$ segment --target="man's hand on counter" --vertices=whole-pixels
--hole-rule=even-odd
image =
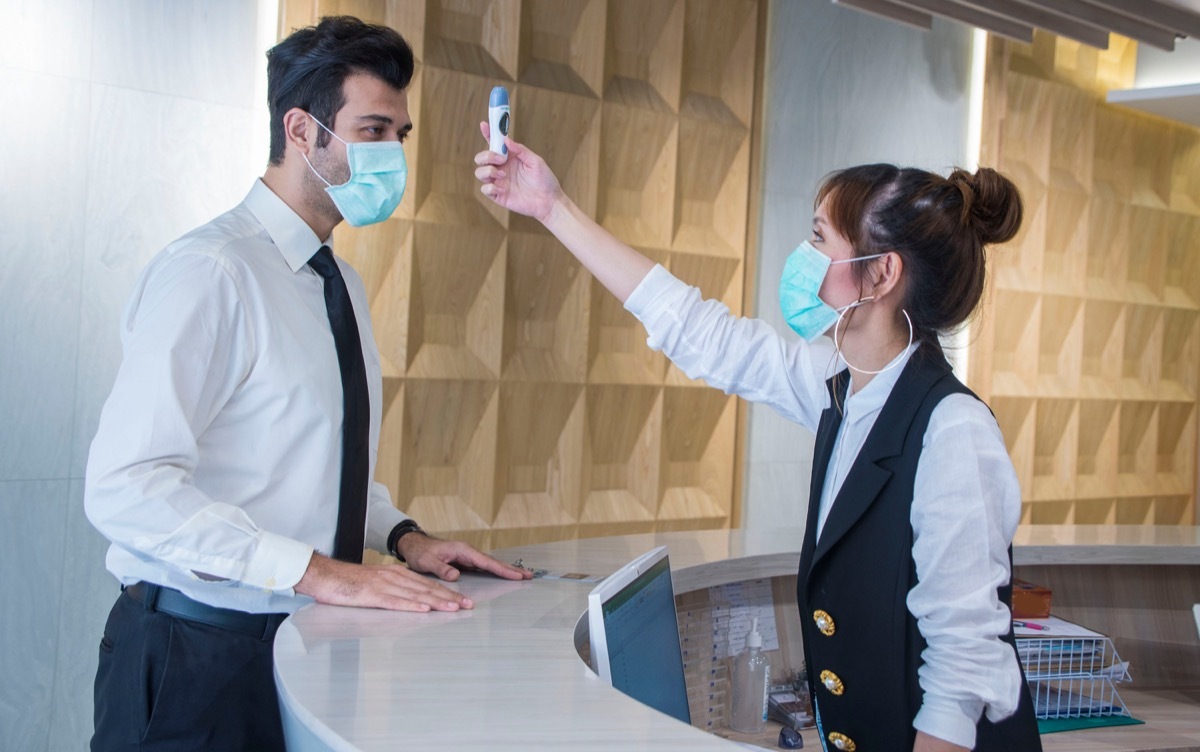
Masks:
[[[531,570],[515,567],[495,559],[462,542],[441,539],[422,533],[411,533],[402,536],[396,544],[398,551],[411,569],[417,572],[428,573],[447,581],[455,581],[459,578],[461,569],[484,571],[505,579],[514,580],[530,579],[534,575]]]
[[[472,600],[407,567],[401,566],[352,564],[331,559],[314,552],[304,575],[295,587],[295,592],[313,597],[318,603],[402,611],[454,611],[473,608]],[[405,538],[414,538],[419,536],[409,535]]]

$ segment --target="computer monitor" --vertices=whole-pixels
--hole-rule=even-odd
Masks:
[[[617,689],[647,705],[686,723],[691,723],[670,568],[667,550],[664,546],[654,549],[623,566],[596,586],[590,593],[588,603],[588,620],[592,665],[597,674]]]

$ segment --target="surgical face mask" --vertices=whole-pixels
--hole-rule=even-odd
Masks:
[[[389,218],[401,201],[406,187],[407,165],[401,142],[346,142],[314,117],[314,121],[338,140],[345,144],[350,175],[349,179],[341,185],[333,185],[317,172],[306,155],[302,155],[310,169],[327,186],[326,190],[344,219],[351,225],[357,227],[381,222]]]
[[[874,298],[864,298],[838,309],[834,309],[819,298],[819,290],[831,265],[864,261],[881,257],[886,254],[877,254],[835,261],[819,251],[806,240],[788,257],[780,282],[779,295],[782,312],[786,322],[797,334],[807,341],[811,342],[835,324],[846,311],[870,301]]]

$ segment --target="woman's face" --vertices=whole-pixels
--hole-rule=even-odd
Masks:
[[[829,268],[819,292],[820,299],[834,308],[840,308],[859,299],[859,283],[855,275],[854,264],[833,264]],[[813,235],[810,242],[819,251],[830,257],[832,261],[840,261],[854,257],[854,251],[849,241],[830,223],[827,212],[827,199],[821,202],[813,218]]]

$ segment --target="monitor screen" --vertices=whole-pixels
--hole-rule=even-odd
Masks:
[[[637,700],[686,723],[691,723],[670,568],[666,547],[659,547],[627,564],[599,584],[589,595],[589,629],[593,667],[602,678],[611,682],[614,687]]]

